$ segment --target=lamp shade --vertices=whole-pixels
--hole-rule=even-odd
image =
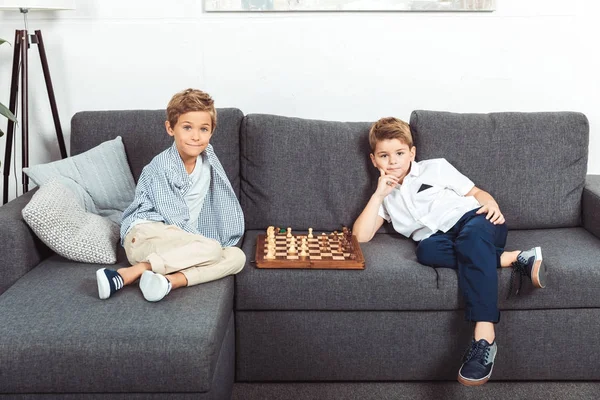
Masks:
[[[0,0],[0,10],[14,10],[27,9],[32,11],[37,10],[70,10],[75,9],[75,0]]]

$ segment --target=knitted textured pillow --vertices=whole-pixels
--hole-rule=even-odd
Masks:
[[[135,192],[135,183],[127,159],[122,139],[119,135],[113,140],[106,141],[95,147],[83,153],[60,160],[44,164],[36,165],[22,169],[36,185],[42,186],[52,179],[60,179],[62,183],[73,191],[84,202],[85,210],[108,218],[119,224],[122,213],[133,201]]]
[[[72,192],[67,186],[57,180],[51,180],[39,188],[30,201],[22,211],[23,218],[39,238],[50,248],[58,254],[68,259],[87,263],[114,264],[116,260],[116,248],[119,237],[119,226],[107,218],[86,212],[77,195]]]

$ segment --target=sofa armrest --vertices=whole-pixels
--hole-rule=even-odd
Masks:
[[[31,230],[22,218],[22,209],[26,206],[36,190],[33,190],[15,199],[0,207],[0,258],[0,295],[16,282],[20,278],[53,253]]]
[[[600,238],[600,175],[587,175],[584,189],[582,197],[582,220],[584,228],[595,235],[596,237]]]

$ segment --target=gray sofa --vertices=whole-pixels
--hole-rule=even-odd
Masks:
[[[413,242],[383,227],[371,242],[361,245],[366,261],[366,270],[258,270],[253,263],[256,237],[269,225],[329,231],[352,225],[373,191],[377,172],[369,162],[367,136],[369,123],[320,121],[261,114],[245,115],[238,109],[218,109],[218,127],[211,141],[240,199],[246,218],[246,233],[241,245],[247,256],[247,266],[236,276],[174,292],[158,304],[146,302],[135,284],[105,302],[98,299],[94,272],[99,266],[69,261],[53,253],[29,230],[20,213],[34,192],[19,197],[0,208],[0,398],[134,398],[229,399],[235,382],[244,387],[272,382],[288,385],[330,382],[373,382],[454,381],[473,326],[464,321],[455,270],[428,268],[416,262]],[[524,113],[458,114],[416,110],[411,117],[418,159],[444,157],[497,199],[509,223],[508,250],[542,246],[548,273],[548,288],[535,290],[525,281],[520,295],[507,298],[511,270],[499,270],[501,321],[497,328],[499,352],[492,380],[518,381],[600,381],[600,309],[600,176],[586,176],[589,127],[585,116],[578,113]],[[122,135],[133,176],[137,179],[144,165],[173,140],[164,133],[164,110],[136,111],[79,112],[71,120],[71,154],[78,154],[118,135]],[[121,248],[116,268],[128,264]]]

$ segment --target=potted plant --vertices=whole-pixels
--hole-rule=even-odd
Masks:
[[[14,122],[17,122],[16,118],[12,112],[5,106],[1,103],[0,104],[0,115],[4,116],[5,117]],[[0,45],[7,43],[6,41],[0,38]],[[0,127],[0,138],[4,133]]]

